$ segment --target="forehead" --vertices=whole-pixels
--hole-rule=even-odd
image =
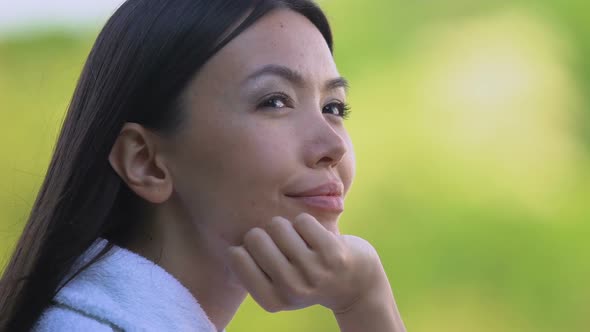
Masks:
[[[238,79],[246,77],[251,73],[269,64],[274,64],[288,67],[303,74],[306,79],[315,80],[322,80],[329,79],[339,76],[327,43],[317,28],[305,17],[293,11],[286,9],[280,9],[270,12],[244,31],[213,56],[203,69],[221,79]]]

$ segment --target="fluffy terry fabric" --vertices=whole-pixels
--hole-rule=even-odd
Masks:
[[[54,304],[45,311],[33,329],[36,332],[63,331],[182,331],[214,332],[216,329],[191,293],[171,275],[160,267],[145,258],[123,248],[115,246],[104,258],[93,264],[65,286],[54,298]],[[99,239],[80,260],[77,265],[85,263],[107,244],[107,240]]]

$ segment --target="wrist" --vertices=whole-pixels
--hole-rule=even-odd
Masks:
[[[333,311],[335,317],[342,332],[349,332],[372,331],[379,332],[383,331],[394,332],[404,332],[406,331],[394,298],[392,290],[384,271],[380,279],[375,283],[373,287],[366,292],[347,308],[340,311]]]

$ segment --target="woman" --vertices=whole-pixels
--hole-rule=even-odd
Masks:
[[[386,275],[374,249],[358,237],[339,235],[337,222],[354,175],[353,147],[342,122],[349,112],[345,102],[347,82],[339,75],[332,57],[332,35],[322,10],[308,0],[215,0],[128,0],[115,12],[98,37],[79,80],[47,174],[17,247],[3,277],[0,293],[1,330],[14,331],[92,330],[223,331],[248,293],[267,311],[293,310],[319,304],[332,310],[342,331],[404,331]]]

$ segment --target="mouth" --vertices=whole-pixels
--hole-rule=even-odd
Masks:
[[[319,212],[341,213],[344,209],[343,184],[339,182],[328,182],[314,188],[304,190],[294,193],[287,194],[286,196],[294,200],[300,204],[306,207]]]
[[[342,196],[319,195],[315,196],[286,196],[294,200],[300,204],[305,206],[314,210],[318,210],[330,212],[335,213],[342,213],[344,210],[344,200]]]

